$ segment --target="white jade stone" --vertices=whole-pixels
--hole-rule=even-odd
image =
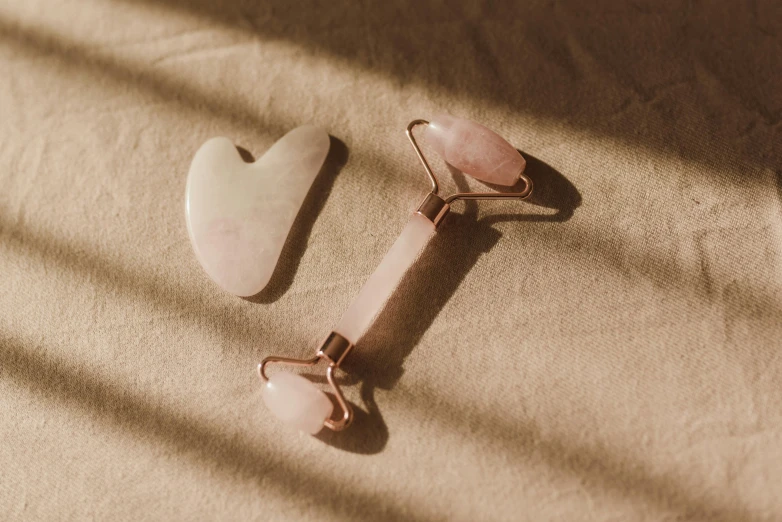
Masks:
[[[330,146],[329,136],[324,130],[311,126],[302,126],[291,131],[274,144],[263,156],[253,163],[245,163],[231,140],[221,137],[210,139],[197,151],[189,171],[186,192],[186,216],[190,238],[198,260],[211,278],[226,291],[241,296],[255,295],[265,287],[270,279],[288,234],[309,189],[322,166]]]
[[[262,396],[264,402],[273,415],[290,426],[307,433],[314,434],[318,433],[323,426],[325,420],[331,416],[333,409],[333,404],[330,399],[311,382],[302,376],[286,372],[282,372],[272,375],[262,388]]]

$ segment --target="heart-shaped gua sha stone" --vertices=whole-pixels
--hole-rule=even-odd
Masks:
[[[311,126],[302,126],[291,131],[274,144],[263,156],[253,163],[247,163],[241,157],[236,147],[229,139],[220,137],[211,139],[202,145],[196,153],[189,171],[186,192],[186,216],[190,238],[197,257],[207,274],[224,290],[240,296],[252,296],[261,291],[270,279],[292,225],[304,200],[328,153],[330,142],[328,134],[322,129]]]
[[[512,186],[517,183],[526,166],[526,161],[512,145],[493,131],[484,126],[469,120],[457,118],[446,114],[440,114],[430,121],[424,132],[424,140],[447,162],[461,171],[479,180],[505,186]]]

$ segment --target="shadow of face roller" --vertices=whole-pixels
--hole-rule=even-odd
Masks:
[[[517,214],[490,214],[478,220],[477,201],[465,201],[463,213],[451,212],[391,297],[375,322],[341,367],[347,374],[344,384],[360,382],[360,395],[366,411],[352,404],[355,416],[352,427],[338,434],[325,429],[316,437],[328,444],[352,453],[370,454],[382,451],[389,437],[388,429],[374,398],[374,389],[392,389],[402,375],[404,360],[409,355],[482,254],[489,253],[503,235],[491,225],[506,222],[560,222],[569,219],[581,202],[581,196],[573,185],[561,174],[545,163],[527,154],[523,154],[527,161],[526,173],[534,182],[534,193],[526,202],[558,211],[552,215],[525,214],[521,205]],[[451,168],[459,192],[469,191],[463,173]],[[518,187],[502,187],[503,191],[517,191]],[[412,303],[427,303],[417,307]],[[482,202],[488,207],[492,202]]]
[[[560,173],[547,164],[531,155],[521,152],[527,161],[527,166],[525,170],[526,175],[532,180],[534,188],[533,192],[526,202],[538,206],[556,210],[557,214],[546,216],[540,216],[534,220],[543,221],[552,221],[561,222],[569,220],[581,203],[581,196],[573,184]]]

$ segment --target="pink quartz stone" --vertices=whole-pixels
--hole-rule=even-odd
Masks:
[[[226,291],[241,296],[255,295],[266,286],[274,270],[289,232],[308,191],[324,162],[330,146],[329,135],[322,129],[311,126],[302,126],[291,131],[274,144],[263,156],[253,163],[245,163],[234,145],[228,138],[213,138],[203,144],[194,157],[189,171],[186,192],[186,217],[190,238],[197,258],[209,276]]]
[[[425,217],[417,213],[412,215],[402,232],[346,311],[334,330],[354,344],[358,342],[371,325],[403,277],[435,232],[435,225]]]
[[[526,161],[514,147],[499,135],[484,126],[469,120],[457,118],[446,114],[440,114],[431,120],[423,135],[425,140],[443,159],[456,168],[477,179],[490,183],[506,186],[512,186],[517,182],[526,165]]]
[[[329,418],[333,410],[333,405],[330,399],[311,382],[302,376],[286,372],[282,372],[272,375],[262,388],[262,397],[265,404],[272,414],[286,424],[301,431],[312,434],[318,433],[324,425],[325,420]]]

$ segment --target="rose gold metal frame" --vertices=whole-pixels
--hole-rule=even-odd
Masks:
[[[340,387],[335,380],[334,373],[346,356],[353,349],[353,344],[341,335],[335,332],[331,332],[322,343],[315,356],[309,359],[300,359],[271,356],[265,358],[258,366],[258,375],[264,383],[269,381],[265,368],[270,364],[279,364],[308,367],[316,365],[322,360],[327,361],[326,378],[333,391],[338,404],[342,411],[341,417],[337,419],[326,419],[324,426],[335,431],[340,431],[346,428],[351,424],[353,417],[353,411],[343,394]]]

